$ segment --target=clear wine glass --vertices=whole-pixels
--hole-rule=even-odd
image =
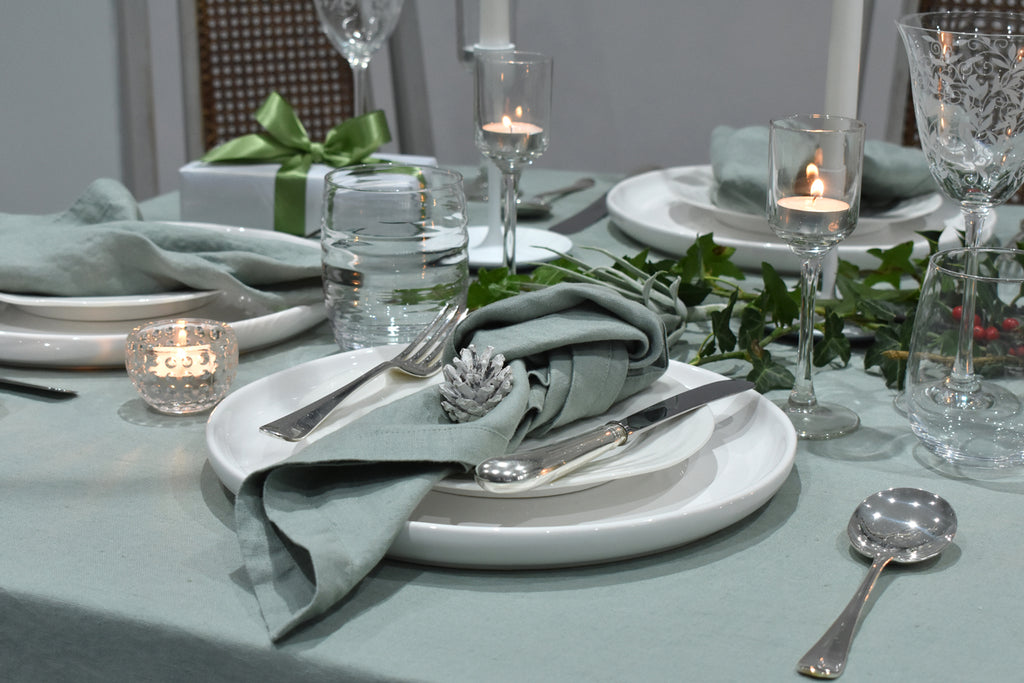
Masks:
[[[991,209],[1006,202],[1024,182],[1024,31],[1024,15],[1012,12],[965,12],[916,13],[902,18],[897,23],[907,52],[918,133],[933,175],[945,195],[960,204],[965,226],[965,244],[972,249],[980,247],[982,228]],[[992,398],[984,395],[973,366],[973,334],[975,310],[975,282],[968,276],[963,294],[959,346],[942,395],[935,394],[936,400],[969,408],[991,405]],[[977,271],[970,258],[965,265],[968,275]]]
[[[771,121],[769,141],[770,153],[767,211],[772,231],[788,243],[792,251],[802,258],[800,322],[797,373],[789,399],[777,402],[793,423],[799,437],[807,439],[827,439],[853,432],[860,424],[857,414],[843,406],[818,402],[812,380],[812,348],[815,299],[823,257],[855,229],[859,216],[865,128],[863,123],[851,118],[828,115],[796,115]]]
[[[368,67],[373,54],[384,44],[396,27],[404,0],[313,0],[320,23],[330,41],[349,63],[353,77],[353,92],[354,116],[359,116],[373,110],[372,95],[368,86]]]
[[[545,152],[549,144],[552,88],[552,59],[545,55],[514,51],[490,53],[477,53],[475,63],[475,142],[478,149],[495,163],[502,174],[502,212],[503,264],[512,273],[516,272],[515,243],[517,186],[522,170]]]

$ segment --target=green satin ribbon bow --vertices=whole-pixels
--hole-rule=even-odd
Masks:
[[[376,111],[346,120],[329,131],[323,143],[313,142],[289,103],[276,92],[272,91],[254,115],[265,131],[241,136],[224,143],[206,153],[200,160],[208,162],[281,163],[275,179],[274,230],[300,235],[304,235],[306,179],[312,163],[323,163],[337,168],[361,162],[391,139],[384,111]]]

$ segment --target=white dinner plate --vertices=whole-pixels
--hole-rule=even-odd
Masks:
[[[434,565],[491,569],[570,566],[596,563],[648,554],[679,546],[724,528],[754,512],[774,495],[787,477],[795,458],[796,436],[791,423],[773,403],[750,391],[713,402],[708,408],[716,424],[710,439],[684,462],[649,473],[632,476],[568,494],[533,498],[487,498],[432,491],[418,506],[389,550],[389,557]],[[228,488],[235,488],[247,472],[280,458],[280,441],[259,433],[257,426],[279,415],[310,393],[300,378],[314,377],[321,382],[320,371],[335,358],[337,370],[362,371],[372,349],[323,359],[278,373],[233,392],[210,416],[207,432],[211,466]],[[688,387],[723,379],[719,374],[672,361],[666,378]],[[365,412],[381,401],[380,388],[354,400],[350,410]],[[663,427],[679,440],[683,423]],[[391,382],[422,384],[393,376]]]
[[[679,197],[679,185],[674,178],[679,169],[665,169],[627,178],[616,185],[608,192],[607,203],[610,217],[617,226],[633,239],[673,256],[682,256],[699,236],[712,233],[717,245],[736,248],[731,260],[738,266],[748,270],[759,270],[762,261],[769,261],[780,273],[799,274],[801,261],[790,249],[788,245],[771,231],[765,219],[761,233],[738,229],[721,223],[711,212],[696,207]],[[928,242],[917,231],[942,229],[948,213],[955,214],[956,208],[944,206],[943,210],[921,217],[885,225],[867,234],[858,234],[857,230],[837,246],[839,257],[863,268],[877,267],[881,262],[868,252],[872,249],[888,249],[904,242],[913,242],[913,258],[924,258],[929,252]]]
[[[119,320],[91,320],[41,316],[13,304],[0,302],[0,363],[46,367],[115,367],[124,365],[126,336],[134,326],[160,316],[149,309],[142,318]],[[229,323],[236,332],[241,350],[246,351],[277,343],[315,325],[327,317],[323,303],[296,306],[270,314],[253,313],[240,301],[227,301],[221,292],[216,292],[198,307],[187,311],[187,317],[215,319]],[[215,224],[181,223],[185,225],[244,236],[253,239],[281,240],[304,244],[319,258],[319,243],[282,233]],[[97,300],[107,297],[88,297]]]
[[[560,258],[557,252],[568,253],[573,247],[572,241],[566,236],[541,229],[517,226],[516,231],[516,261],[518,266],[524,266],[533,263],[544,263]],[[497,268],[503,266],[503,246],[500,240],[488,240],[488,226],[483,226],[468,226],[469,242],[468,247],[469,263],[472,268]]]
[[[395,356],[401,348],[392,345],[347,352],[312,361],[271,375],[240,389],[227,398],[209,419],[208,432],[211,465],[224,484],[235,493],[250,472],[282,461],[317,440],[384,403],[392,401],[443,381],[440,373],[425,381],[410,381],[398,373],[386,373],[367,382],[326,424],[303,442],[291,443],[259,432],[259,426],[292,411],[350,381],[376,365]],[[706,406],[685,415],[670,425],[640,433],[627,446],[605,453],[578,470],[541,487],[518,494],[501,494],[484,491],[469,477],[454,477],[438,484],[436,490],[455,494],[485,497],[538,497],[563,494],[679,465],[706,444],[714,430],[714,417]],[[528,450],[564,439],[634,412],[690,388],[678,378],[675,367],[646,390],[615,405],[609,414],[578,421],[539,438],[525,438],[519,449]]]
[[[725,225],[742,230],[758,232],[767,227],[767,219],[763,216],[719,207],[712,202],[711,195],[715,183],[712,165],[697,165],[670,169],[676,194],[680,200],[694,207],[708,212]],[[926,217],[941,208],[943,200],[939,194],[934,192],[903,200],[883,211],[872,211],[862,206],[856,230],[859,234],[864,235],[886,226]]]
[[[88,322],[134,320],[146,318],[155,318],[178,315],[199,307],[215,298],[219,293],[215,291],[183,291],[142,295],[75,297],[25,295],[0,292],[0,301],[37,316],[63,320]]]

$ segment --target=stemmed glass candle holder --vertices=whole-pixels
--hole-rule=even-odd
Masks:
[[[813,388],[811,355],[816,291],[823,257],[855,229],[859,214],[865,124],[852,118],[825,115],[798,115],[772,121],[770,128],[770,155],[767,212],[771,229],[789,244],[792,251],[802,258],[800,323],[797,373],[793,389],[788,399],[779,403],[793,423],[799,436],[808,439],[827,439],[849,433],[859,426],[859,418],[854,412],[842,406],[818,402]]]
[[[374,53],[384,44],[396,27],[404,0],[314,0],[319,21],[329,40],[349,63],[353,78],[353,115],[358,116],[373,110],[372,96],[368,84],[368,67]]]
[[[495,164],[502,173],[502,217],[503,263],[511,274],[516,271],[515,244],[517,186],[523,168],[546,151],[549,141],[552,86],[552,58],[539,54],[511,51],[477,54],[475,64],[475,140],[477,148]]]
[[[979,248],[983,224],[992,207],[1005,203],[1019,188],[1024,180],[1024,34],[1021,30],[1024,15],[1012,12],[946,12],[909,15],[897,23],[908,57],[918,133],[932,173],[944,195],[960,204],[965,226],[965,240],[967,247]],[[984,405],[988,399],[978,394],[981,386],[973,367],[973,336],[975,300],[974,280],[967,278],[962,294],[959,344],[941,402]],[[967,273],[976,272],[969,256],[964,265]]]

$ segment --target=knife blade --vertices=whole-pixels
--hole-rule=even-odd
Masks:
[[[583,230],[604,217],[607,213],[606,197],[607,191],[590,204],[575,214],[549,227],[547,231],[563,234],[572,234]]]
[[[72,398],[78,395],[76,391],[57,387],[47,386],[28,383],[8,378],[0,378],[0,390],[8,390],[19,393],[41,396],[50,398],[63,399]]]
[[[566,475],[608,451],[627,444],[631,436],[701,407],[712,401],[754,388],[754,383],[744,380],[721,380],[685,391],[646,407],[620,420],[610,422],[579,435],[526,452],[487,459],[476,466],[474,474],[475,481],[485,490],[496,493],[515,493],[527,491]]]

